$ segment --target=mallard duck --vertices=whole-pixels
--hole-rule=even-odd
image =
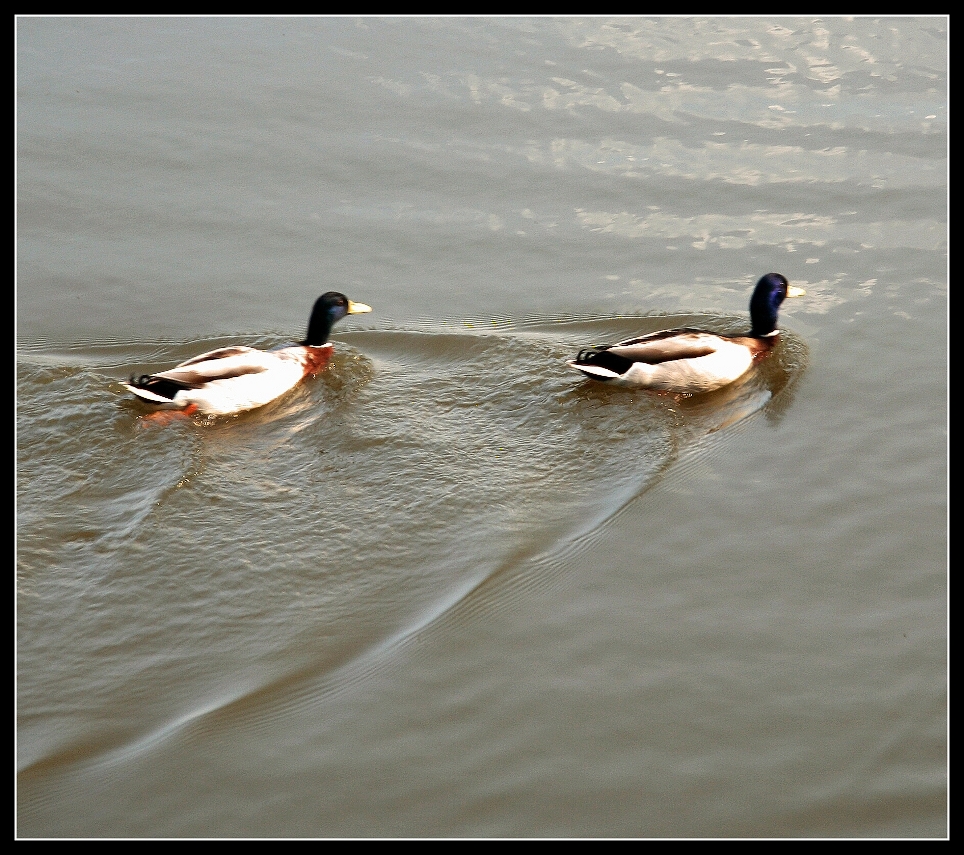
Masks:
[[[268,351],[245,346],[229,346],[204,353],[165,371],[132,377],[124,386],[140,399],[159,408],[181,410],[186,414],[199,412],[210,415],[228,415],[253,409],[269,403],[294,387],[305,377],[317,374],[330,360],[334,347],[328,340],[333,325],[347,315],[371,312],[371,307],[349,300],[344,294],[329,291],[317,299],[312,310],[305,340]]]
[[[761,278],[755,287],[750,302],[751,331],[745,335],[727,335],[689,328],[665,330],[622,341],[613,345],[592,347],[581,350],[567,365],[592,379],[614,385],[690,394],[709,392],[727,385],[745,374],[754,362],[768,354],[778,339],[777,319],[779,308],[785,298],[804,295],[803,289],[791,287],[783,274],[769,273]]]

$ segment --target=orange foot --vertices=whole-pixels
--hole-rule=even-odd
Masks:
[[[150,421],[152,424],[165,425],[188,418],[199,410],[198,404],[190,404],[182,409],[176,410],[158,410],[141,417],[143,421]]]

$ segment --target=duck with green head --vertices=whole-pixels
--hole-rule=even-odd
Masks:
[[[198,412],[208,415],[230,415],[260,407],[278,398],[307,377],[315,375],[328,364],[334,349],[328,339],[334,324],[348,315],[370,312],[372,307],[350,300],[340,292],[327,292],[316,300],[310,317],[306,336],[302,341],[267,351],[245,346],[231,346],[204,353],[167,370],[131,378],[124,386],[141,400],[158,409],[179,410],[187,414]]]
[[[726,335],[690,328],[663,330],[610,345],[582,349],[567,365],[592,380],[619,386],[691,394],[713,391],[733,382],[745,374],[754,363],[770,354],[779,336],[777,321],[780,306],[787,297],[801,296],[805,293],[802,289],[790,286],[786,278],[779,273],[768,273],[758,281],[750,301],[751,330],[745,335]]]

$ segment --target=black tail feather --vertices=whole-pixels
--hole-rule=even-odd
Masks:
[[[138,377],[132,374],[130,378],[130,385],[135,388],[146,390],[165,398],[172,400],[178,392],[192,388],[192,385],[169,379],[145,374]]]
[[[632,360],[616,354],[605,348],[599,347],[597,348],[586,348],[579,351],[575,360],[575,365],[595,365],[612,371],[620,375],[628,371],[632,364]]]

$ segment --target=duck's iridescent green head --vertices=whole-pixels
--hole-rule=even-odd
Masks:
[[[349,314],[357,314],[371,312],[372,308],[368,305],[351,301],[344,294],[337,292],[327,292],[319,297],[315,303],[310,318],[306,337],[301,343],[305,345],[319,347],[327,342],[334,324]]]
[[[805,295],[803,289],[791,286],[783,275],[776,273],[768,273],[761,278],[755,288],[750,301],[750,313],[752,325],[750,335],[756,337],[772,336],[778,332],[777,323],[779,308],[785,298]]]

